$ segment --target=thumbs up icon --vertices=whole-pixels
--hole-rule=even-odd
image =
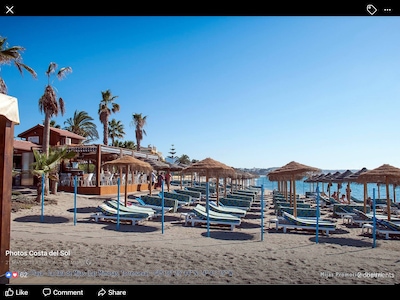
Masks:
[[[5,297],[12,297],[14,294],[14,290],[10,288],[7,288],[9,289],[5,291]]]

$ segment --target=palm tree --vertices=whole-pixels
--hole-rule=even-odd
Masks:
[[[147,116],[142,116],[142,113],[136,113],[132,115],[133,119],[131,123],[131,125],[135,127],[135,134],[136,138],[137,150],[140,151],[140,143],[143,138],[143,135],[146,135],[146,131],[142,128],[146,125],[146,122]]]
[[[136,148],[134,141],[122,141],[124,142],[117,140],[115,140],[113,144],[113,146],[123,148],[132,149],[130,150],[135,150]]]
[[[84,137],[87,139],[83,143],[89,143],[93,141],[98,139],[99,137],[96,124],[92,122],[93,118],[89,116],[86,111],[80,111],[76,110],[73,117],[68,118],[64,123],[64,125],[68,125],[64,129]]]
[[[102,99],[100,102],[99,108],[98,112],[100,121],[103,125],[103,143],[104,145],[108,145],[108,120],[111,113],[115,113],[119,111],[121,109],[120,108],[119,104],[115,103],[114,100],[119,96],[112,96],[112,94],[110,90],[109,89],[105,91],[100,92],[102,93]],[[110,110],[109,105],[111,105],[111,109]]]
[[[55,120],[50,120],[50,127],[61,129],[61,127],[58,123],[57,125]]]
[[[39,110],[45,114],[44,126],[43,139],[43,143],[42,147],[45,154],[48,154],[49,150],[50,127],[50,123],[51,117],[56,116],[60,113],[63,115],[65,111],[64,100],[60,97],[58,102],[56,98],[56,93],[54,89],[50,83],[50,76],[55,73],[57,68],[57,63],[51,62],[46,72],[48,79],[48,83],[46,87],[43,96],[39,100]],[[66,74],[72,72],[72,67],[63,67],[58,70],[57,74],[57,78],[60,80],[64,78]]]
[[[21,53],[26,49],[20,46],[13,46],[8,48],[8,44],[6,42],[7,38],[0,36],[0,72],[1,70],[1,65],[9,64],[14,63],[14,64],[23,76],[23,68],[31,74],[33,78],[37,78],[36,72],[30,67],[22,63],[22,57]],[[0,76],[0,93],[7,94],[7,87],[3,79]]]
[[[49,154],[41,153],[37,149],[33,149],[33,153],[36,161],[32,164],[32,168],[31,172],[38,179],[37,190],[37,196],[36,201],[40,203],[43,190],[42,192],[42,185],[40,179],[44,176],[51,179],[53,183],[58,181],[58,171],[59,165],[62,159],[70,159],[76,156],[76,154],[73,150],[68,152],[67,147],[61,148],[55,148],[49,149]],[[53,193],[56,193],[57,189],[53,189]]]
[[[112,142],[111,145],[114,145],[115,139],[118,138],[123,138],[125,134],[124,129],[124,127],[121,121],[117,121],[113,118],[109,123],[108,131],[109,133],[109,137],[110,137]]]
[[[178,159],[177,161],[181,164],[189,165],[191,162],[189,156],[185,154],[182,154]]]
[[[124,141],[122,145],[122,148],[126,148],[129,149],[134,150],[136,149],[136,145],[135,145],[134,141]]]

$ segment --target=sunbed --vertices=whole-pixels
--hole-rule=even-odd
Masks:
[[[110,206],[105,203],[101,204],[97,207],[97,211],[96,213],[91,215],[90,218],[94,219],[97,223],[100,220],[115,220],[126,221],[130,221],[132,225],[134,225],[138,224],[143,221],[150,219],[154,214],[153,212],[153,214],[146,212],[136,212],[136,213],[120,211],[119,212],[114,208]]]
[[[252,202],[248,200],[239,199],[224,197],[218,200],[220,204],[221,203],[225,206],[234,207],[248,211],[249,211],[252,205]]]
[[[395,223],[395,222],[383,219],[376,219],[377,223],[381,226],[376,229],[377,234],[379,234],[384,235],[386,239],[389,239],[390,235],[400,235],[400,223]]]
[[[197,206],[193,208],[191,212],[186,214],[185,219],[185,226],[190,222],[193,227],[197,224],[207,224],[208,221],[210,225],[211,224],[216,225],[230,226],[230,230],[234,230],[235,226],[241,225],[241,218],[237,217],[230,214],[216,212],[209,209],[208,218],[207,217],[207,213],[206,209],[203,205],[197,204]]]
[[[168,192],[164,191],[164,197],[167,198],[175,199],[178,201],[178,205],[181,206],[189,205],[194,203],[192,196],[185,194],[178,193],[174,192]],[[160,197],[162,197],[162,192],[161,192],[157,195]]]
[[[201,192],[195,191],[190,191],[185,189],[181,190],[179,189],[175,189],[174,191],[175,193],[184,194],[192,196],[193,201],[196,202],[201,201],[201,196],[202,196]]]
[[[317,223],[315,219],[294,217],[294,216],[283,211],[283,216],[284,220],[280,219],[276,223],[276,229],[282,228],[284,233],[286,233],[287,229],[297,229],[316,230]],[[318,220],[318,231],[324,231],[327,236],[329,236],[329,233],[336,230],[336,223],[326,220]]]
[[[151,208],[137,205],[133,204],[126,206],[125,205],[120,203],[119,208],[121,212],[135,213],[142,212],[148,213],[151,214],[151,217],[156,215],[156,210],[155,210]],[[118,209],[118,200],[109,200],[105,202],[105,203],[115,209]]]
[[[225,206],[222,204],[218,204],[214,201],[210,201],[209,206],[210,209],[216,212],[225,213],[231,214],[240,218],[245,217],[247,211],[244,209],[242,209],[234,207]]]
[[[158,196],[141,195],[140,197],[136,198],[137,203],[142,206],[154,209],[158,213],[162,213],[162,198]],[[178,208],[178,201],[175,199],[164,198],[164,213],[168,211],[171,211],[176,212]]]

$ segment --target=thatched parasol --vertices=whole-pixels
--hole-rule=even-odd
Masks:
[[[388,220],[392,219],[391,218],[391,203],[389,195],[389,185],[398,183],[400,179],[400,169],[396,167],[392,166],[388,164],[384,164],[377,168],[364,172],[358,176],[358,182],[365,183],[367,182],[372,183],[385,183],[386,185],[387,206],[387,210]]]
[[[365,167],[345,177],[344,179],[348,182],[360,183],[358,180],[359,175],[367,171],[369,171]],[[367,211],[367,199],[368,195],[367,188],[367,182],[365,182],[363,183],[364,187],[364,199],[363,204],[364,202],[364,209],[363,207],[365,214]],[[351,200],[351,195],[350,198]]]
[[[210,177],[216,177],[217,183],[217,189],[216,187],[217,195],[217,206],[219,203],[219,176],[225,177],[233,176],[235,174],[235,170],[233,168],[211,158],[207,158],[197,162],[187,167],[182,170],[183,173],[190,173],[197,172],[206,176],[206,183],[208,184]],[[207,195],[206,199],[207,221],[207,234],[209,237],[209,200]]]
[[[217,185],[220,177],[227,177],[235,175],[235,171],[233,168],[211,158],[207,158],[197,162],[187,167],[182,170],[183,173],[188,173],[197,172],[206,176],[206,181],[207,183],[210,177],[215,177],[217,180]],[[218,202],[219,194],[219,190],[217,187],[217,204]]]
[[[340,190],[342,183],[347,182],[348,184],[346,190],[346,194],[348,201],[349,205],[350,203],[350,182],[346,180],[346,177],[351,175],[353,172],[349,170],[344,171],[346,172],[341,173],[336,176],[332,178],[332,182],[337,183],[337,200],[339,200],[340,194]]]
[[[170,172],[182,171],[184,168],[184,167],[177,164],[166,162],[161,161],[157,160],[153,160],[144,158],[143,161],[145,161],[152,165],[153,169],[159,171],[165,171],[167,172],[167,176],[170,176]],[[170,191],[170,181],[167,181],[167,190]]]
[[[119,158],[104,163],[104,165],[125,166],[127,171],[129,167],[134,170],[142,172],[150,173],[153,169],[153,167],[148,163],[138,159],[132,156],[126,155]],[[127,204],[127,184],[128,180],[125,180],[125,207]]]
[[[293,206],[293,215],[297,218],[296,188],[295,181],[301,179],[310,174],[315,173],[321,172],[320,168],[316,168],[293,161],[269,173],[268,176],[270,180],[275,178],[282,180],[289,180],[292,182],[293,190],[293,199],[294,197]]]

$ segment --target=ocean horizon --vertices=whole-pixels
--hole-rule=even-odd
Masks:
[[[367,189],[368,197],[373,198],[373,192],[375,188],[375,199],[381,198],[386,198],[386,184],[380,184],[379,189],[377,183],[367,183]],[[304,182],[305,178],[304,180],[300,180],[296,181],[296,194],[305,195],[306,192],[316,192],[317,183],[312,183]],[[256,185],[259,186],[263,185],[264,189],[272,190],[276,190],[278,187],[278,183],[275,181],[270,181],[267,176],[263,175],[256,179]],[[361,200],[364,199],[364,185],[356,183],[350,183],[351,195],[356,198]],[[327,187],[328,187],[327,183],[318,183],[319,188],[321,193],[323,191],[328,194]],[[396,203],[400,203],[399,198],[400,187],[395,187],[395,196]],[[339,190],[341,195],[346,193],[347,183],[342,183],[342,187]],[[393,194],[393,186],[389,184],[389,195],[390,199],[394,199]],[[337,190],[337,183],[333,183],[331,187],[331,194]]]

